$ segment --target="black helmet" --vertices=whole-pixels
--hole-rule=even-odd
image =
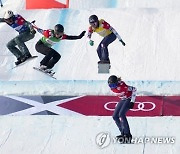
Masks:
[[[93,23],[98,21],[98,17],[95,15],[91,15],[89,18],[89,23]]]
[[[64,32],[64,28],[61,24],[57,24],[57,26],[56,24],[54,28],[55,34],[62,33]]]
[[[113,84],[118,83],[118,80],[117,76],[113,75],[111,75],[108,79],[108,84]]]
[[[119,79],[116,77],[118,76],[112,75],[108,78],[108,84],[111,89],[117,88]]]

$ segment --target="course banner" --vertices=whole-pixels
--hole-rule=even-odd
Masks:
[[[116,96],[0,96],[0,115],[65,115],[72,116],[76,115],[97,116],[112,116],[112,115],[117,104],[121,100]],[[137,96],[135,104],[133,109],[131,109],[127,112],[127,116],[166,116],[180,116],[180,96]]]

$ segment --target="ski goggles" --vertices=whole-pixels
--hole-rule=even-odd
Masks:
[[[89,21],[90,24],[92,24],[96,22],[97,21],[91,20],[93,21]]]
[[[109,86],[112,90],[113,89],[117,88],[118,84],[119,83],[110,83]]]
[[[65,33],[63,32],[54,31],[54,34],[57,35],[63,35]]]
[[[98,24],[98,22],[97,22],[93,21],[95,22],[90,22],[90,25],[93,26],[97,26]]]

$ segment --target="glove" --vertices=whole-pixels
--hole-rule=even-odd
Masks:
[[[37,27],[37,31],[42,34],[43,34],[44,31],[42,29],[38,28]],[[45,30],[45,32],[46,32],[46,31]]]
[[[126,45],[124,41],[122,40],[119,41],[122,43],[123,47],[124,46]]]
[[[129,109],[133,109],[134,105],[134,102],[130,102]]]
[[[94,41],[92,40],[90,40],[89,43],[92,47],[94,45]]]
[[[86,31],[83,31],[79,36],[79,38],[81,38],[85,35]]]
[[[36,31],[34,29],[32,24],[28,22],[24,23],[27,24],[29,27],[31,35],[32,34],[36,34]]]
[[[34,35],[35,33],[36,35],[36,31],[34,29],[29,32]]]

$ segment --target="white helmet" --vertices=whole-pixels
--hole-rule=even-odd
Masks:
[[[11,10],[7,10],[4,15],[4,19],[8,19],[12,17],[14,15],[12,11]]]

